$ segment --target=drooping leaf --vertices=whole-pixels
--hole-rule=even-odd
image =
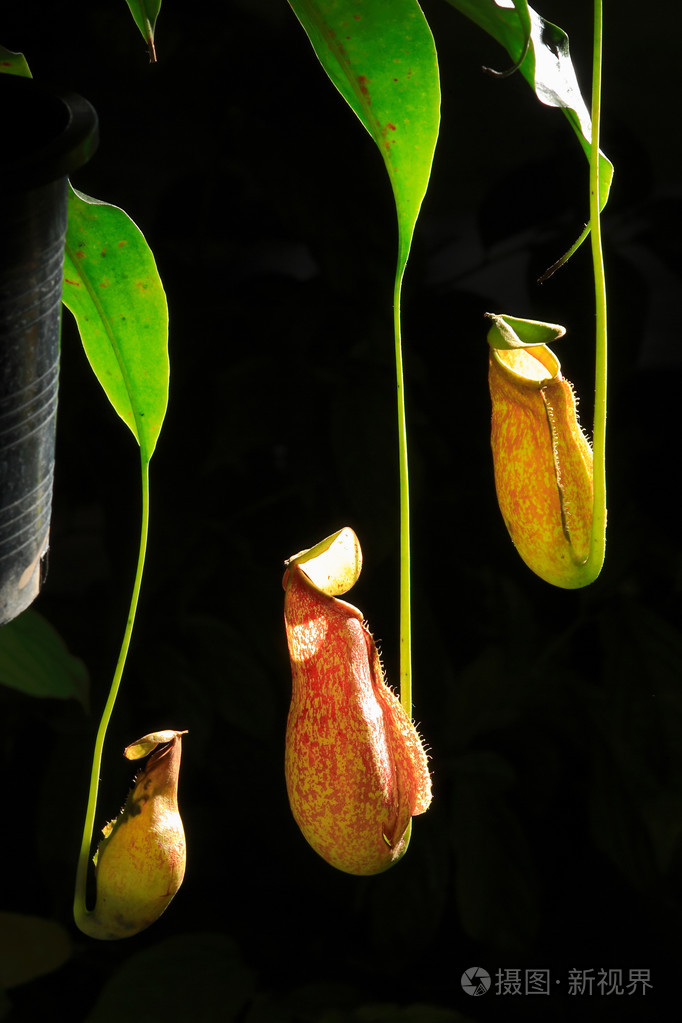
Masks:
[[[427,187],[439,128],[440,94],[437,57],[432,34],[416,0],[290,0],[291,6],[306,32],[325,71],[377,144],[385,162],[395,198],[399,229],[399,276],[406,264],[416,221]]]
[[[126,0],[134,20],[148,46],[150,59],[153,63],[157,60],[154,39],[155,24],[161,7],[161,0]]]
[[[398,254],[394,284],[394,329],[397,393],[401,571],[400,594],[400,689],[402,705],[411,716],[410,568],[408,453],[400,313],[402,281],[421,204],[428,185],[439,128],[440,116],[440,88],[438,62],[433,37],[417,0],[289,0],[307,34],[324,69],[376,143],[385,162],[394,195],[398,225]]]
[[[0,629],[0,683],[32,696],[63,699],[75,698],[85,704],[87,700],[88,679],[85,665],[70,653],[56,630],[39,614],[32,610],[28,610]]]
[[[12,74],[18,76],[31,78],[32,76],[24,55],[21,53],[10,51],[0,44],[0,73]]]
[[[591,144],[591,122],[589,112],[582,97],[570,55],[568,36],[561,28],[545,20],[524,0],[447,0],[450,4],[498,41],[507,51],[514,65],[519,65],[520,72],[531,86],[542,103],[562,109],[572,126],[589,161]],[[600,209],[606,204],[613,175],[613,165],[602,152],[599,171]]]
[[[75,317],[86,354],[97,377],[114,408],[138,440],[144,461],[151,459],[167,408],[169,379],[168,342],[168,312],[165,294],[153,256],[141,232],[125,212],[114,206],[103,203],[69,189],[69,220],[66,240],[63,301]]]

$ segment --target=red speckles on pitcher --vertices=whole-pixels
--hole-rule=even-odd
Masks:
[[[286,732],[285,774],[291,810],[307,842],[331,865],[350,874],[367,875],[382,872],[400,859],[408,847],[411,817],[424,812],[431,802],[431,787],[426,754],[420,737],[394,693],[387,686],[377,649],[358,609],[332,595],[340,590],[334,573],[325,572],[324,590],[320,588],[319,557],[308,563],[304,554],[300,563],[292,559],[285,575],[285,623],[292,670],[292,697]],[[351,534],[359,554],[359,544],[351,530],[342,530],[329,541]]]

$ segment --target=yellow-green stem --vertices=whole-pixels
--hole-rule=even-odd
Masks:
[[[594,28],[592,94],[592,133],[590,167],[590,201],[591,239],[595,292],[596,322],[595,369],[595,400],[593,434],[594,498],[591,550],[586,567],[591,578],[596,578],[604,562],[606,539],[606,483],[605,454],[607,399],[607,301],[600,221],[599,182],[599,155],[602,67],[602,0],[594,0]]]
[[[73,912],[76,924],[80,927],[91,911],[87,909],[86,900],[87,875],[90,859],[94,821],[97,807],[98,788],[104,742],[120,686],[128,652],[139,599],[147,546],[149,519],[149,459],[141,449],[141,523],[139,552],[130,606],[119,655],[106,704],[103,711],[95,741],[86,814],[76,877]]]
[[[410,513],[407,438],[404,379],[401,333],[401,296],[402,282],[407,256],[405,252],[399,262],[394,291],[394,325],[398,427],[400,533],[400,696],[402,705],[409,718],[412,714],[411,635],[410,562]]]

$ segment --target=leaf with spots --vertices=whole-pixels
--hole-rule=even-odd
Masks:
[[[30,78],[31,73],[25,58],[22,53],[11,51],[0,45],[0,73],[5,73]]]
[[[152,457],[166,411],[169,385],[168,334],[168,314],[166,298],[153,256],[142,233],[124,211],[86,196],[69,187],[69,216],[65,252],[63,302],[74,315],[88,360],[113,407],[138,440],[144,462]]]
[[[410,563],[408,455],[400,313],[402,281],[419,212],[429,181],[440,121],[440,90],[438,61],[433,37],[417,0],[290,0],[290,5],[305,30],[325,71],[377,144],[386,165],[395,201],[398,224],[398,251],[393,300],[397,398],[400,523],[400,678],[402,706],[411,714]]]
[[[419,210],[427,188],[439,128],[440,94],[437,58],[433,37],[417,0],[290,0],[291,6],[306,32],[325,71],[375,141],[385,162],[395,198],[399,228],[399,275],[404,271]]]

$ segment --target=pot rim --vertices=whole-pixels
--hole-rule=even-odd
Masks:
[[[90,103],[77,93],[66,90],[48,88],[32,79],[4,73],[0,75],[0,102],[9,123],[3,131],[3,148],[6,155],[0,165],[0,185],[5,193],[9,190],[22,191],[59,180],[86,163],[96,150],[99,138],[97,113]]]

